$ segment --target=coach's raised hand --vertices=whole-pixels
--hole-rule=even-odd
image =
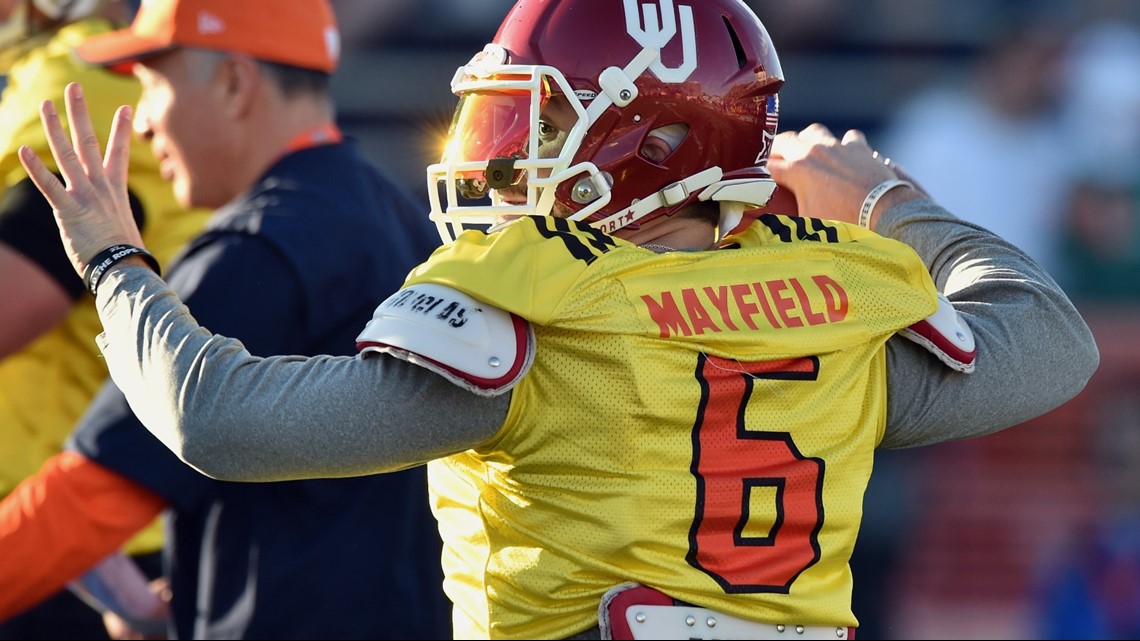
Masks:
[[[62,182],[29,147],[25,146],[18,151],[22,165],[53,208],[60,235],[75,271],[82,277],[93,258],[109,247],[122,244],[141,247],[141,236],[132,215],[127,190],[130,138],[132,134],[130,106],[119,107],[113,122],[105,158],[101,153],[99,139],[94,132],[80,85],[73,83],[66,87],[65,98],[71,139],[66,133],[53,102],[45,101],[40,108],[41,120],[56,164],[63,178]]]

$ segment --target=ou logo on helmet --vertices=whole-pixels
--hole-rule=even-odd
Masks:
[[[695,38],[695,25],[691,6],[678,6],[675,13],[673,0],[661,0],[657,3],[640,3],[636,0],[624,0],[624,5],[627,33],[645,49],[655,50],[657,54],[656,59],[649,65],[649,69],[664,83],[680,83],[685,81],[697,67],[697,58]],[[677,34],[679,21],[683,55],[681,66],[674,68],[667,67],[660,61],[660,52]]]

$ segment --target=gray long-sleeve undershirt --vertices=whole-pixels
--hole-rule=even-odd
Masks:
[[[472,447],[493,437],[507,414],[511,394],[488,398],[469,393],[428,370],[392,357],[252,357],[237,340],[214,335],[199,327],[175,295],[150,269],[135,267],[113,271],[99,289],[97,303],[105,330],[99,340],[112,374],[144,424],[185,461],[209,476],[233,481],[270,481],[295,478],[350,476],[405,468]],[[936,284],[966,319],[976,338],[976,372],[964,375],[945,366],[922,347],[896,335],[888,343],[888,420],[882,447],[911,447],[992,433],[1036,417],[1069,400],[1083,388],[1100,362],[1095,342],[1085,322],[1054,280],[1024,253],[980,227],[959,219],[927,200],[910,200],[881,215],[877,232],[911,245],[927,264]]]

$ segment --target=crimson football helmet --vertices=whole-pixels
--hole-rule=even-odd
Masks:
[[[492,42],[457,71],[450,86],[459,99],[440,161],[427,169],[431,214],[446,244],[467,226],[489,226],[524,215],[559,215],[612,232],[672,213],[697,200],[720,202],[722,234],[735,226],[744,210],[763,206],[776,187],[765,167],[778,121],[778,93],[784,79],[775,49],[763,24],[742,0],[519,0],[507,15]],[[559,100],[569,124],[554,129],[543,109]],[[664,140],[666,151],[649,155],[642,150]],[[549,143],[556,132],[559,143],[551,153]]]

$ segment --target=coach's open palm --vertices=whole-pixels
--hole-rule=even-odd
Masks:
[[[27,146],[20,147],[19,156],[22,164],[34,183],[52,206],[63,243],[75,270],[82,277],[88,262],[102,250],[114,244],[128,244],[141,247],[141,237],[133,217],[128,198],[127,183],[131,129],[131,109],[127,106],[121,106],[114,117],[105,158],[101,153],[99,141],[93,129],[84,98],[78,84],[72,83],[66,87],[65,96],[71,138],[66,134],[52,101],[45,101],[40,108],[41,119],[53,156],[63,178],[63,182],[45,166],[42,160]]]

